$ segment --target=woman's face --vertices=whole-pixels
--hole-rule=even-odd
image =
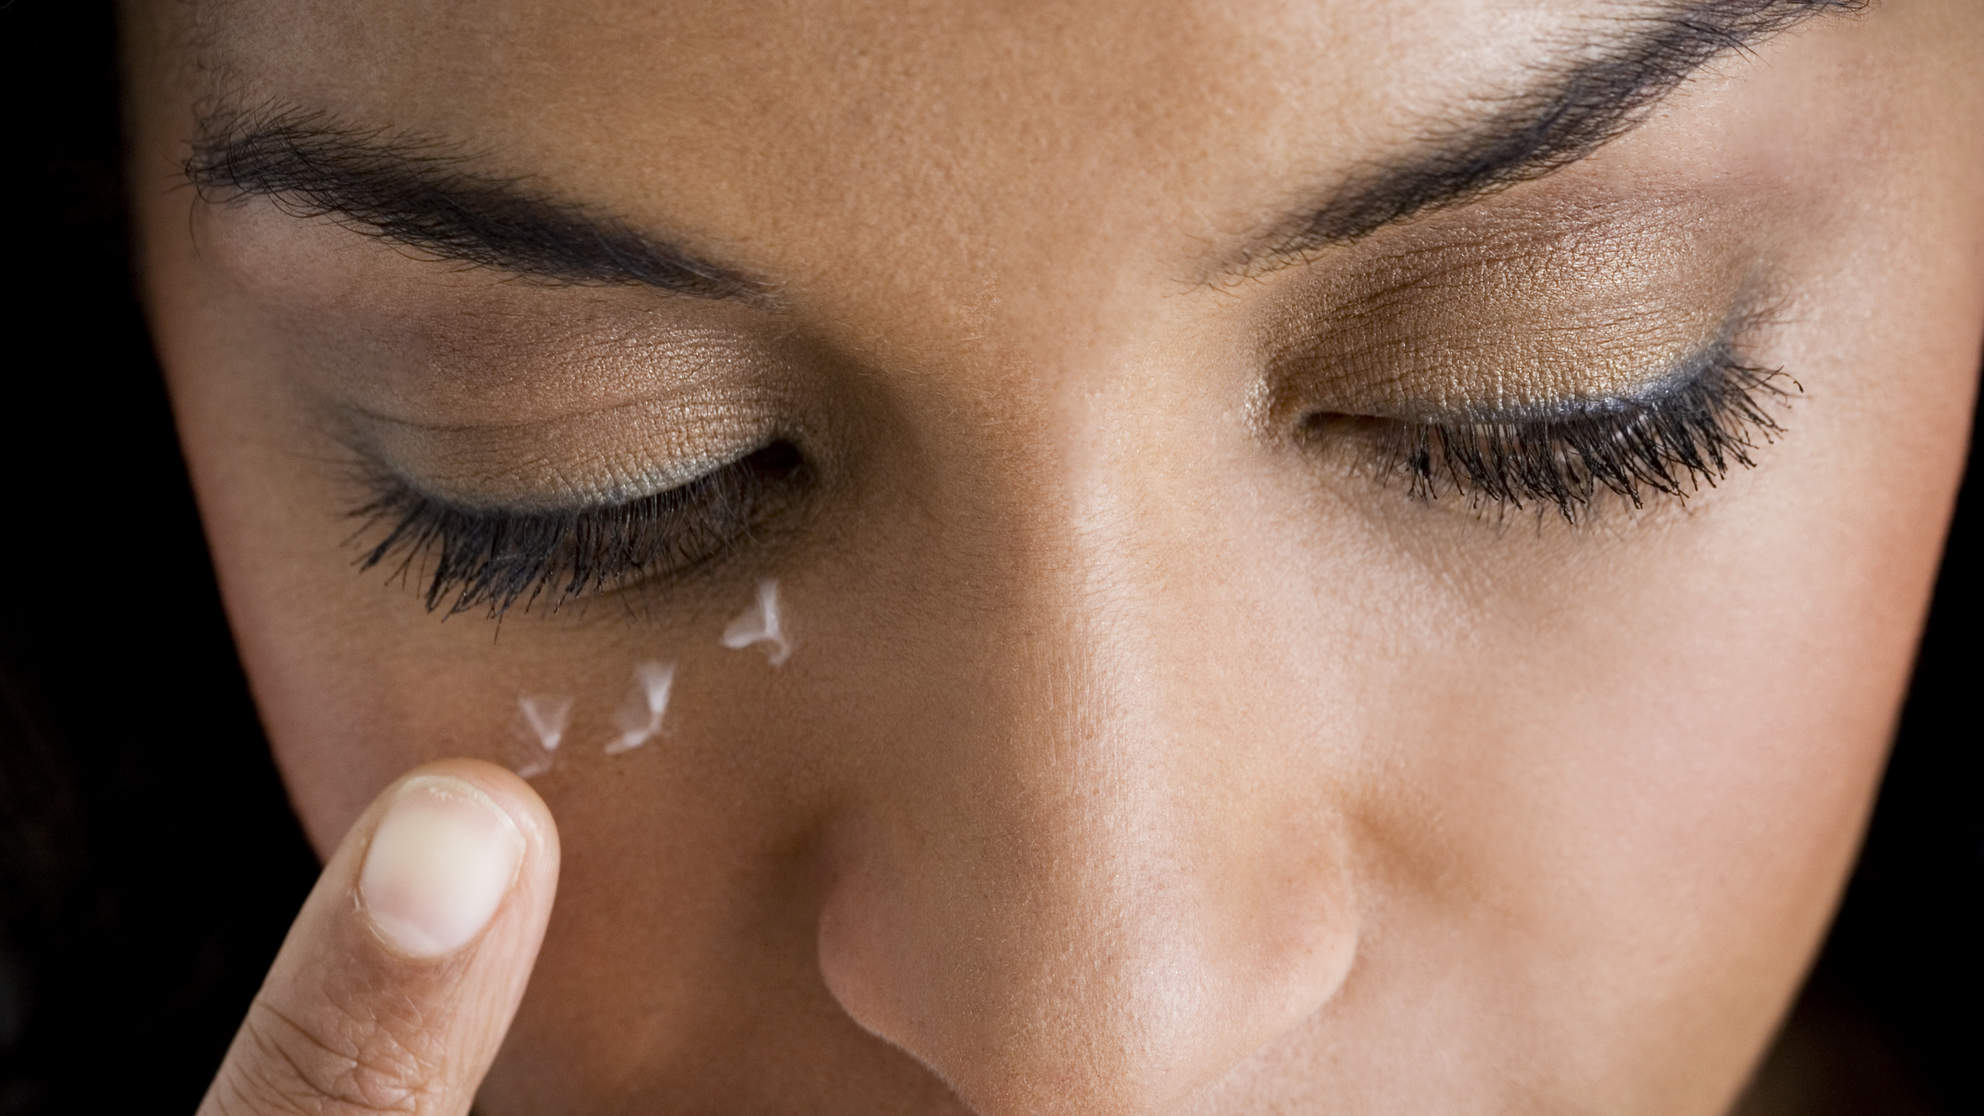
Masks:
[[[1893,0],[1860,13],[1816,0],[727,4],[625,1],[206,3],[133,6],[127,31],[145,289],[232,622],[296,810],[323,849],[393,775],[431,757],[477,755],[533,773],[566,849],[558,905],[528,997],[482,1101],[486,1112],[1712,1112],[1729,1101],[1800,978],[1852,857],[1906,674],[1964,446],[1983,320],[1984,11],[1960,0]]]

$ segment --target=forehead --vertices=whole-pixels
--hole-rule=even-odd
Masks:
[[[1399,107],[1401,93],[1477,83],[1543,29],[1610,5],[1570,0],[1396,0],[1378,5],[1335,0],[1196,0],[955,3],[950,0],[803,0],[797,3],[651,3],[638,0],[318,0],[279,4],[250,0],[213,0],[206,41],[228,73],[282,82],[339,101],[377,101],[403,111],[538,128],[548,118],[602,140],[602,128],[638,128],[623,138],[671,137],[746,120],[801,128],[794,141],[855,130],[903,140],[990,149],[1001,133],[1030,139],[1040,154],[1074,134],[1121,140],[1160,125],[1194,128],[1236,111],[1256,122],[1284,123],[1336,105],[1351,118],[1317,122],[1330,130],[1356,125],[1362,115]]]
[[[1384,3],[1205,0],[969,3],[938,2],[654,3],[637,0],[345,0],[276,4],[237,0],[212,11],[202,48],[230,95],[323,108],[356,123],[456,140],[513,172],[541,175],[629,213],[717,230],[746,228],[775,240],[868,215],[942,239],[1017,223],[1115,234],[1117,221],[1187,231],[1257,207],[1278,186],[1381,155],[1456,103],[1509,85],[1510,63],[1537,54],[1540,33],[1571,33],[1583,3],[1413,0]]]

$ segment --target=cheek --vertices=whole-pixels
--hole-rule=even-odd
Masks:
[[[1704,1111],[1722,1102],[1786,1003],[1828,920],[1872,800],[1936,564],[1971,404],[1975,324],[1965,316],[1933,309],[1923,330],[1903,337],[1813,332],[1783,355],[1809,385],[1780,444],[1693,511],[1645,530],[1578,540],[1573,549],[1552,552],[1516,536],[1486,537],[1455,565],[1491,571],[1429,579],[1427,594],[1448,593],[1457,622],[1443,651],[1427,650],[1412,671],[1418,702],[1392,701],[1400,744],[1384,779],[1367,781],[1361,809],[1378,889],[1399,931],[1370,946],[1367,972],[1381,975],[1357,994],[1379,1011],[1400,992],[1382,974],[1448,956],[1456,933],[1470,940],[1472,962],[1445,967],[1437,984],[1455,1019],[1524,1018],[1516,1033],[1545,1037],[1564,1074],[1584,1074],[1579,1054],[1600,1045],[1640,1047],[1635,1081],[1609,1081],[1612,1096],[1657,1095],[1661,1079],[1696,1082]],[[1869,371],[1901,367],[1912,372],[1868,389]]]
[[[806,721],[786,695],[807,688],[807,632],[833,623],[834,610],[803,599],[809,585],[744,579],[733,594],[712,594],[711,607],[665,617],[633,600],[603,599],[545,616],[531,611],[494,623],[482,614],[426,615],[412,589],[397,593],[375,576],[332,571],[359,586],[323,583],[315,591],[347,602],[334,628],[302,631],[306,622],[284,614],[284,602],[310,594],[289,583],[229,591],[230,608],[264,634],[243,639],[276,754],[314,841],[326,848],[382,785],[410,766],[446,756],[473,756],[503,765],[534,781],[567,831],[568,848],[614,847],[623,833],[599,845],[580,839],[589,828],[610,834],[621,819],[662,820],[678,835],[728,831],[747,824],[752,812],[737,805],[778,801],[778,778],[792,762],[767,763],[770,754],[790,755],[789,739]],[[708,826],[690,825],[713,801],[727,804]],[[741,771],[768,777],[748,789],[733,786]],[[651,777],[658,763],[675,777],[657,784]],[[560,802],[583,801],[583,809],[559,813]]]

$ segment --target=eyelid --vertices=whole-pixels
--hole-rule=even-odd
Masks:
[[[1657,390],[1541,415],[1431,421],[1363,420],[1370,459],[1382,477],[1405,476],[1409,494],[1428,503],[1455,496],[1471,507],[1554,509],[1566,523],[1582,524],[1608,493],[1640,508],[1651,493],[1684,502],[1703,487],[1716,487],[1735,467],[1752,468],[1758,441],[1770,442],[1785,431],[1770,409],[1803,388],[1779,370],[1743,364],[1727,345],[1717,347],[1682,379],[1665,381]],[[1357,426],[1356,416],[1318,416],[1317,428]]]
[[[1614,197],[1559,212],[1532,203],[1446,217],[1434,225],[1365,249],[1264,305],[1255,345],[1269,376],[1259,417],[1270,434],[1315,409],[1428,421],[1465,412],[1547,410],[1568,399],[1609,397],[1641,391],[1713,342],[1748,332],[1756,308],[1785,286],[1767,247],[1696,204],[1656,204],[1650,214]]]
[[[648,580],[676,581],[717,563],[751,540],[795,499],[811,469],[795,444],[781,438],[678,486],[626,501],[544,509],[466,507],[423,493],[403,477],[360,464],[356,477],[366,495],[348,513],[360,525],[349,540],[360,549],[356,564],[362,571],[386,565],[396,580],[407,580],[418,564],[425,607],[451,615],[483,607],[493,619],[520,604],[526,609],[544,599],[553,610],[566,603]]]
[[[1720,371],[1747,367],[1736,340],[1750,327],[1746,324],[1730,324],[1713,339],[1632,378],[1623,389],[1609,393],[1587,393],[1546,400],[1522,399],[1479,405],[1468,403],[1449,409],[1381,416],[1429,425],[1482,424],[1547,424],[1657,408],[1665,400],[1685,393]],[[1748,322],[1748,315],[1735,321]]]
[[[647,399],[542,421],[495,424],[440,424],[412,421],[347,404],[340,407],[334,425],[340,442],[359,459],[406,480],[409,486],[458,508],[526,512],[549,512],[635,500],[677,487],[757,452],[792,424],[767,407],[713,398],[707,400]]]

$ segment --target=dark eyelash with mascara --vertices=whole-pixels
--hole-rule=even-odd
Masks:
[[[806,461],[791,442],[778,441],[679,486],[621,503],[573,509],[526,510],[464,506],[423,494],[396,475],[368,470],[363,479],[371,496],[350,514],[362,523],[353,540],[363,548],[357,563],[361,569],[388,567],[395,578],[418,583],[427,609],[450,615],[482,608],[494,619],[513,607],[543,604],[551,608],[636,578],[679,577],[709,566],[737,548],[780,507],[806,472]]]
[[[1652,494],[1685,499],[1705,486],[1714,487],[1736,467],[1752,468],[1758,441],[1772,442],[1784,429],[1768,409],[1803,389],[1780,370],[1750,366],[1721,349],[1694,373],[1670,385],[1636,397],[1594,401],[1539,416],[1452,421],[1361,420],[1374,428],[1379,474],[1403,477],[1412,496],[1429,501],[1455,496],[1476,509],[1553,509],[1568,523],[1588,520],[1600,499],[1609,494],[1640,508]]]
[[[805,458],[791,442],[780,440],[676,487],[621,503],[549,510],[472,507],[429,496],[389,471],[369,469],[362,475],[370,496],[354,510],[360,569],[389,568],[394,578],[417,582],[427,609],[450,615],[480,609],[497,618],[514,607],[552,607],[635,580],[681,577],[718,563],[786,505],[809,471]],[[1311,431],[1357,429],[1380,477],[1403,475],[1410,495],[1428,501],[1457,497],[1476,508],[1553,508],[1567,523],[1582,523],[1607,493],[1642,507],[1649,493],[1682,499],[1753,463],[1757,440],[1771,441],[1784,430],[1768,409],[1803,389],[1781,371],[1743,364],[1719,347],[1694,372],[1636,397],[1584,402],[1535,416],[1432,421],[1322,415],[1309,420]]]

